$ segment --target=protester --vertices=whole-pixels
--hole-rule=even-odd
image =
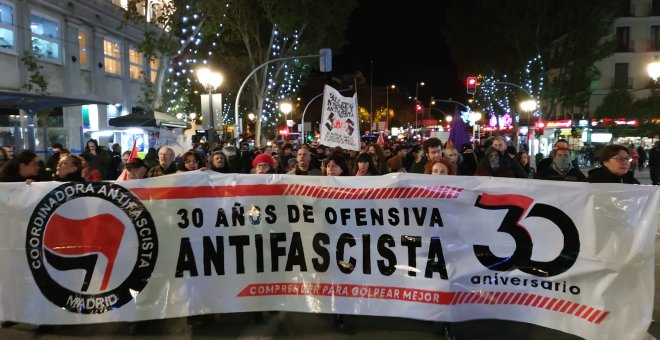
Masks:
[[[350,172],[347,164],[346,157],[342,153],[334,152],[329,155],[325,161],[325,174],[328,176],[349,176]]]
[[[16,155],[16,156],[5,163],[0,170],[0,182],[25,182],[27,185],[35,181],[39,181],[40,161],[34,151],[30,150],[23,150]]]
[[[273,159],[271,155],[267,153],[262,153],[257,155],[252,162],[253,172],[255,174],[267,174],[274,173],[274,163]]]
[[[69,182],[83,182],[84,178],[82,173],[83,169],[83,161],[81,157],[74,155],[69,155],[61,157],[56,167],[56,171],[55,175],[53,179],[56,181]]]
[[[353,174],[356,176],[379,176],[380,174],[379,170],[378,170],[373,162],[372,156],[368,152],[363,152],[358,155],[356,159],[355,166]]]
[[[226,157],[222,150],[215,150],[211,152],[210,161],[210,170],[221,173],[230,173],[229,165]]]
[[[427,162],[434,159],[441,157],[442,147],[442,142],[437,138],[432,137],[423,142],[422,147],[423,148],[422,153],[416,163],[410,168],[410,172],[415,173],[424,173],[424,168]]]
[[[457,171],[457,167],[455,163],[453,163],[450,159],[446,158],[439,158],[431,161],[426,164],[424,173],[434,175],[456,175]]]
[[[387,160],[387,172],[393,172],[406,171],[404,164],[404,161],[408,152],[410,148],[407,144],[400,144],[395,147],[394,152],[394,156]]]
[[[537,178],[543,180],[565,181],[586,182],[587,180],[586,176],[578,169],[573,166],[571,156],[571,150],[564,148],[558,148],[551,151],[550,157],[552,160],[551,166],[543,168],[542,171],[537,174]]]
[[[654,145],[650,150],[649,155],[649,162],[650,176],[652,185],[660,185],[660,141],[656,141]]]
[[[80,156],[87,161],[91,167],[99,170],[101,174],[102,179],[110,178],[107,175],[107,170],[110,163],[110,156],[108,152],[103,147],[99,146],[97,139],[89,139],[86,144],[85,149]],[[117,176],[110,179],[116,179]]]
[[[604,147],[599,154],[599,162],[601,167],[590,170],[588,174],[588,181],[591,183],[614,183],[637,184],[641,183],[634,177],[634,174],[630,170],[630,164],[632,159],[627,148],[623,145],[611,144]]]
[[[46,163],[46,167],[51,171],[55,171],[58,165],[61,151],[63,148],[62,144],[58,143],[55,143],[51,145],[51,149],[53,153],[48,159]]]
[[[527,178],[534,178],[536,177],[536,173],[535,168],[530,166],[531,162],[530,161],[530,156],[524,151],[519,151],[516,155],[515,159],[527,175]]]
[[[158,151],[158,160],[159,164],[149,170],[147,177],[151,178],[176,173],[176,167],[174,162],[175,156],[174,150],[170,147],[166,146],[162,146]]]
[[[83,165],[82,170],[82,175],[83,179],[87,182],[99,182],[104,180],[104,176],[100,169],[96,168],[93,162],[93,158],[94,159],[92,155],[88,153],[83,153],[81,156]]]
[[[176,169],[176,172],[185,172],[197,170],[204,166],[202,157],[194,150],[190,150],[182,155],[181,160]]]
[[[310,164],[311,160],[311,155],[309,150],[307,146],[301,146],[298,150],[296,158],[296,163],[293,169],[286,174],[293,175],[321,175],[320,169],[312,168]]]
[[[508,156],[504,156],[495,148],[492,146],[486,149],[484,159],[482,159],[475,172],[475,176],[509,177],[513,178],[516,177],[509,167],[501,165],[504,163],[501,159],[508,159]]]
[[[367,152],[372,155],[374,165],[375,165],[381,175],[387,173],[387,159],[384,152],[383,148],[379,144],[375,143],[371,143],[367,148]]]
[[[147,167],[150,169],[158,165],[159,163],[158,157],[158,153],[156,149],[152,147],[149,147],[147,153],[144,158],[144,161]]]
[[[131,180],[147,178],[146,173],[147,175],[148,169],[143,159],[137,158],[132,158],[127,161],[125,166],[128,174],[127,180]]]

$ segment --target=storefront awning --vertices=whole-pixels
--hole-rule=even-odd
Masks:
[[[7,110],[11,110],[18,109],[35,113],[42,110],[57,107],[63,107],[87,105],[91,104],[104,105],[109,105],[109,103],[101,101],[80,98],[52,96],[10,91],[0,91],[0,109]]]
[[[114,127],[157,127],[180,128],[188,128],[188,124],[184,121],[180,120],[173,116],[162,112],[154,111],[139,113],[134,113],[127,115],[109,119],[108,124]]]

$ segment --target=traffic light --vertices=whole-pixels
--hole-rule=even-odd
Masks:
[[[416,113],[421,113],[423,110],[422,105],[418,104],[416,104]]]
[[[536,124],[536,130],[535,128],[536,133],[538,136],[542,136],[544,132],[545,123],[541,121],[538,121]]]
[[[467,93],[470,94],[475,94],[476,92],[477,82],[477,78],[475,77],[468,77],[467,80],[466,84],[467,86]]]

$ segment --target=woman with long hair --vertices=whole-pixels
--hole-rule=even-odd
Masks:
[[[380,172],[375,165],[373,161],[372,155],[366,152],[363,152],[358,155],[355,161],[354,169],[353,174],[356,176],[379,176]]]
[[[0,170],[0,182],[24,182],[29,185],[31,182],[39,180],[40,162],[35,152],[31,150],[23,150],[16,155],[16,156],[5,163]]]
[[[189,150],[182,155],[179,163],[177,167],[177,172],[185,172],[197,170],[204,166],[203,160],[201,156],[197,152],[193,150]]]

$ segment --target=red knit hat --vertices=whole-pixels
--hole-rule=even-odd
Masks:
[[[270,167],[271,169],[274,168],[274,161],[272,157],[270,155],[262,153],[262,154],[257,155],[252,162],[252,168],[256,168],[258,164],[263,163],[267,163]]]

